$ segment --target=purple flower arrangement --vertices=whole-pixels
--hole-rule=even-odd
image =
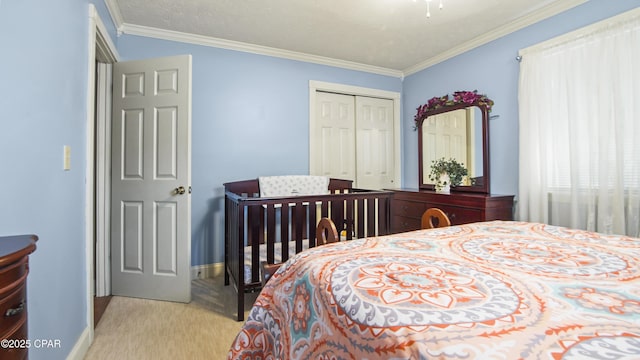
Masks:
[[[485,95],[479,94],[475,91],[458,91],[454,92],[451,99],[448,94],[441,97],[434,97],[428,100],[427,103],[422,105],[417,108],[417,112],[414,118],[414,130],[416,130],[418,123],[426,118],[429,112],[445,106],[449,106],[461,104],[476,105],[482,105],[486,107],[489,112],[490,112],[494,102]]]

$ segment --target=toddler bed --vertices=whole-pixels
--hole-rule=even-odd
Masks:
[[[353,188],[351,180],[330,179],[326,177],[302,175],[298,176],[277,176],[225,183],[225,285],[233,284],[237,293],[237,321],[244,320],[244,293],[261,290],[260,262],[265,261],[269,264],[284,262],[291,256],[303,250],[317,246],[315,230],[319,219],[326,216],[334,222],[343,240],[390,234],[390,203],[393,193],[389,191],[362,190]]]

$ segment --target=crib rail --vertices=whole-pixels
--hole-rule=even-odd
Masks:
[[[317,245],[315,230],[317,223],[321,217],[328,217],[333,220],[343,240],[390,234],[390,203],[393,193],[388,191],[375,191],[346,188],[340,189],[332,189],[333,194],[290,197],[259,198],[248,181],[241,190],[249,192],[236,193],[240,188],[226,187],[225,200],[225,286],[232,282],[238,293],[238,321],[244,320],[244,293],[260,289],[261,285],[259,272],[260,246],[266,247],[266,260],[270,265],[278,261],[273,254],[276,243],[280,243],[281,261],[285,261],[294,254],[289,252],[289,244],[295,243],[295,254],[303,250],[303,240],[308,242],[309,248]],[[245,284],[245,251],[251,251],[251,279]]]

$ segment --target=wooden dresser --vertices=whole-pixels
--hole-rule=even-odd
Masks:
[[[28,358],[27,303],[27,294],[26,281],[29,270],[28,261],[28,256],[35,250],[38,237],[34,235],[20,235],[14,236],[0,237],[0,339],[2,343],[0,354],[0,359],[24,359]]]
[[[433,207],[439,208],[445,212],[453,225],[492,220],[513,220],[513,195],[499,195],[472,193],[452,192],[448,194],[436,193],[435,191],[412,189],[391,189],[394,193],[391,206],[391,228],[393,233],[409,231],[420,229],[421,225],[421,216],[426,209]]]

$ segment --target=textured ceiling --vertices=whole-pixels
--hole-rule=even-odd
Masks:
[[[426,18],[426,0],[168,0],[107,0],[107,5],[120,30],[126,33],[128,28],[145,28],[182,33],[219,40],[229,41],[350,62],[402,72],[425,66],[460,48],[470,48],[557,13],[584,1],[576,0],[443,0],[444,9],[438,10],[438,0],[431,1],[431,18]]]

